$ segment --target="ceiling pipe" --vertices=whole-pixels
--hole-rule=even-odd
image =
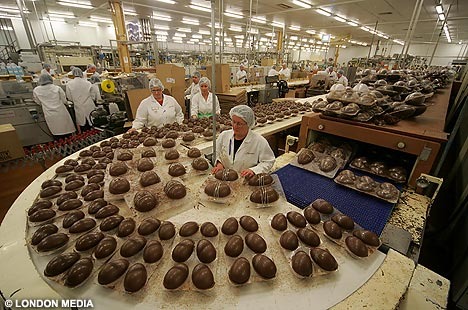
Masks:
[[[215,39],[216,35],[215,20],[215,11],[216,7],[215,4],[215,0],[211,0],[211,25],[212,49],[211,47],[212,57],[211,75],[212,79],[211,81],[212,101],[212,113],[213,117],[212,118],[213,126],[212,131],[213,129],[213,143],[212,145],[213,149],[212,158],[212,162],[213,168],[216,164],[217,153],[216,144],[216,122],[217,124],[216,115],[216,99],[215,95],[216,91],[216,77],[215,72],[216,60],[215,56],[216,52]],[[223,27],[220,31],[224,32]],[[221,58],[220,61],[221,64]]]

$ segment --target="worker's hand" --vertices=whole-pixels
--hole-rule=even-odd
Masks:
[[[81,129],[80,125],[77,124],[77,134],[81,134],[82,132],[81,133]]]
[[[222,163],[218,162],[214,167],[212,170],[212,174],[214,174],[219,171],[224,169],[224,167]]]
[[[199,118],[195,115],[191,116],[192,119],[196,119]]]
[[[246,169],[242,171],[241,172],[241,176],[246,178],[248,179],[255,175],[255,173],[250,169]]]
[[[130,128],[127,132],[128,133],[130,133],[136,131],[138,130],[134,128]]]

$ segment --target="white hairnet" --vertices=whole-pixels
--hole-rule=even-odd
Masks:
[[[200,86],[205,84],[208,85],[208,88],[211,89],[211,84],[210,80],[206,77],[202,77],[199,82],[199,84]]]
[[[337,71],[338,74],[342,74],[343,76],[344,72],[344,71],[340,69],[340,70]]]
[[[329,67],[328,68],[329,72],[331,72],[335,69],[331,66]]]
[[[88,64],[87,67],[87,69],[94,68],[95,68],[97,67],[93,64]]]
[[[201,76],[200,72],[196,71],[192,74],[192,77],[196,77],[201,78]]]
[[[276,65],[274,65],[273,64],[272,69],[276,69]]]
[[[81,77],[81,78],[83,77],[83,73],[81,69],[76,67],[74,69],[73,67],[72,74],[73,76],[77,77]]]
[[[42,86],[44,85],[51,84],[53,83],[53,79],[51,75],[46,73],[44,73],[40,75],[38,81],[38,85]]]
[[[43,64],[43,69],[50,69],[51,68],[50,64]]]
[[[163,92],[164,90],[164,86],[161,81],[157,78],[152,78],[149,82],[149,87],[150,89],[155,88],[160,88]]]
[[[245,121],[249,127],[250,128],[251,128],[255,125],[256,119],[255,121],[255,116],[253,111],[249,106],[245,105],[239,105],[232,108],[229,113],[230,117],[235,116],[239,117]]]
[[[101,81],[101,80],[99,76],[95,74],[91,76],[90,81],[93,84],[102,82]]]

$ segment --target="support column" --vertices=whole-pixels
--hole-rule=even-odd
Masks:
[[[116,35],[117,43],[117,47],[119,54],[119,58],[122,72],[129,73],[131,72],[131,68],[130,57],[129,53],[128,46],[125,42],[127,41],[127,36],[125,27],[123,10],[121,0],[109,0],[109,4],[111,9],[112,18]]]
[[[23,7],[22,2],[21,0],[16,0],[16,1],[20,14],[26,33],[30,47],[33,51],[34,49],[35,51],[36,45],[31,32],[30,26],[26,17],[23,11]]]
[[[282,64],[283,62],[283,32],[282,30],[278,30],[277,33],[277,50],[276,48],[277,54],[277,64]]]

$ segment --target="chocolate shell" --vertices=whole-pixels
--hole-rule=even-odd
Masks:
[[[306,219],[299,212],[293,211],[289,211],[287,214],[287,218],[289,222],[293,225],[298,228],[302,228],[306,226]]]
[[[247,246],[253,251],[256,253],[263,253],[266,251],[267,247],[265,240],[259,235],[256,233],[248,233],[245,237],[245,241]]]
[[[191,239],[184,239],[175,246],[172,252],[172,259],[175,261],[180,263],[188,260],[192,254],[194,250],[195,244]]]
[[[319,169],[325,172],[330,172],[334,170],[337,166],[337,163],[335,158],[331,156],[326,156],[322,158],[321,158],[319,162]]]
[[[47,180],[42,183],[41,186],[42,189],[52,186],[57,186],[61,187],[62,186],[62,182],[58,180],[54,179],[50,179],[52,180]]]
[[[100,189],[100,186],[97,184],[96,184],[92,183],[94,184],[89,184],[83,187],[81,191],[81,195],[84,197],[85,197],[92,192]]]
[[[332,221],[333,221],[337,224],[342,228],[346,230],[351,230],[353,229],[355,225],[353,220],[350,217],[343,214],[337,214],[332,217]]]
[[[69,252],[67,253],[63,253],[56,256],[52,259],[49,262],[46,266],[44,271],[44,275],[48,277],[54,277],[58,275],[63,273],[73,266],[80,258],[80,254],[73,252]]]
[[[83,176],[81,175],[75,174],[72,174],[68,175],[65,179],[65,183],[70,183],[71,181],[78,180],[84,181],[85,180]]]
[[[229,217],[231,218],[226,219],[222,226],[221,231],[226,235],[232,235],[236,233],[239,225],[237,219],[233,217]]]
[[[83,181],[79,180],[76,180],[72,181],[67,184],[66,183],[65,190],[68,191],[72,191],[77,190],[85,185],[85,183]]]
[[[80,220],[79,220],[74,223],[73,224],[69,229],[69,232],[73,234],[76,233],[80,233],[85,232],[95,227],[96,226],[96,222],[94,219],[90,218],[85,218]]]
[[[99,175],[95,175],[88,179],[88,183],[92,184],[95,183],[97,184],[103,182],[104,180],[104,175],[102,174],[97,174]]]
[[[138,228],[138,233],[141,235],[146,236],[151,234],[157,230],[160,227],[161,223],[159,219],[149,218],[145,218],[140,224]]]
[[[252,217],[247,215],[245,215],[241,217],[239,221],[240,224],[243,229],[249,232],[256,232],[258,229],[258,224],[256,220]]]
[[[175,149],[172,149],[165,152],[165,159],[168,160],[175,160],[179,158],[180,156],[179,152]]]
[[[147,241],[145,237],[137,235],[125,241],[120,249],[120,255],[127,258],[135,255],[142,250],[145,246]]]
[[[197,157],[199,158],[195,158],[192,162],[192,167],[196,170],[200,171],[204,171],[208,169],[209,167],[208,161],[201,157]]]
[[[132,218],[127,218],[123,220],[122,220],[119,225],[118,227],[117,236],[123,238],[121,237],[126,237],[133,233],[136,227],[136,223],[134,219]]]
[[[113,260],[107,263],[103,266],[99,272],[98,277],[98,283],[102,285],[106,285],[110,284],[120,278],[127,270],[129,266],[129,260],[121,258],[119,259]]]
[[[182,140],[186,142],[190,142],[194,140],[195,139],[195,135],[192,133],[186,133],[182,136]]]
[[[374,233],[372,231],[364,230],[357,230],[353,232],[353,235],[358,238],[366,244],[370,246],[377,247],[380,245],[380,241],[378,236]]]
[[[217,253],[215,248],[212,243],[208,240],[204,239],[202,239],[198,241],[196,249],[197,256],[199,260],[203,263],[207,263],[207,264],[212,262],[216,259]]]
[[[179,264],[175,264],[172,268],[168,270],[163,280],[163,284],[166,289],[175,289],[179,287],[185,282],[188,277],[189,273],[189,269],[186,264],[180,263]]]
[[[327,235],[332,238],[335,239],[340,239],[342,236],[342,228],[339,226],[334,222],[330,220],[327,221],[323,223],[323,228],[326,234]]]
[[[75,245],[75,249],[78,251],[86,251],[93,248],[94,247],[105,237],[103,233],[98,231],[94,231],[96,232],[91,232],[81,236],[76,242]]]
[[[197,148],[190,148],[187,152],[187,156],[191,158],[196,158],[201,156],[202,155],[201,151]]]
[[[143,264],[139,263],[134,263],[128,270],[125,276],[124,281],[124,287],[127,292],[132,292],[130,293],[136,292],[143,288],[146,283],[147,279],[147,272],[146,268]]]
[[[197,222],[191,221],[183,224],[179,230],[179,235],[183,237],[188,237],[194,235],[197,231],[198,233],[199,226]]]
[[[211,271],[209,267],[203,264],[199,264],[194,267],[194,268],[192,272],[192,282],[195,286],[197,288],[201,290],[209,289],[213,287],[215,285],[213,273]]]
[[[62,165],[60,166],[55,169],[55,173],[58,174],[64,174],[70,172],[74,170],[74,166],[70,165]]]
[[[272,218],[271,223],[270,222],[272,228],[279,231],[283,231],[287,229],[287,220],[283,213],[278,213]]]
[[[168,221],[165,221],[160,225],[158,234],[161,241],[162,240],[168,240],[174,237],[175,233],[175,228],[174,224]]]
[[[101,240],[97,246],[94,252],[94,256],[98,259],[106,258],[114,252],[117,246],[117,242],[115,238],[110,236],[108,236]]]
[[[117,206],[110,204],[103,207],[96,212],[98,213],[95,213],[95,218],[98,219],[102,219],[118,213],[119,212],[119,208]]]
[[[177,181],[173,180],[167,182],[164,188],[164,191],[169,198],[174,199],[180,199],[186,196],[186,186],[181,183]]]
[[[141,154],[141,157],[144,158],[156,157],[156,152],[152,149],[148,149],[144,150]]]
[[[165,148],[171,148],[175,146],[176,144],[175,140],[171,138],[169,138],[162,141],[162,147]]]
[[[354,254],[359,257],[367,257],[368,255],[368,249],[363,241],[362,241],[358,238],[354,236],[349,236],[345,239],[345,243],[348,249]]]
[[[124,219],[124,217],[120,215],[116,214],[105,218],[101,223],[99,227],[100,227],[100,230],[106,232],[114,229],[117,228]]]
[[[305,244],[312,247],[316,247],[320,245],[320,240],[319,236],[315,232],[310,229],[306,228],[301,228],[297,230],[297,235],[300,240]]]
[[[315,156],[311,149],[302,149],[299,153],[297,159],[299,164],[305,165],[311,162],[315,159]]]
[[[61,211],[68,211],[76,209],[82,206],[83,204],[83,202],[79,199],[71,199],[62,203],[58,208]]]
[[[58,228],[56,225],[52,224],[45,224],[35,231],[31,239],[31,243],[32,245],[36,245],[40,243],[46,237],[58,232]]]
[[[236,171],[231,169],[222,169],[224,170],[217,171],[215,174],[215,178],[219,180],[226,181],[234,181],[238,179],[238,175]]]
[[[308,223],[314,225],[318,224],[321,220],[320,213],[311,206],[308,206],[303,210],[304,216]]]
[[[277,269],[275,263],[268,257],[262,254],[257,254],[253,257],[252,262],[252,264],[255,271],[262,277],[266,279],[271,279],[275,277],[276,275]]]
[[[133,159],[133,154],[131,152],[127,151],[123,152],[122,152],[118,154],[117,159],[117,160],[122,161],[128,161]]]
[[[278,200],[279,196],[276,190],[270,187],[261,187],[252,192],[250,196],[250,201],[259,204],[266,204],[274,202]]]
[[[70,199],[75,199],[79,196],[78,195],[76,192],[70,191],[72,192],[66,192],[62,194],[57,198],[56,203],[58,206],[62,205],[62,204]]]
[[[65,159],[64,165],[76,166],[78,165],[78,161],[74,159],[67,159],[66,161]]]
[[[235,257],[239,256],[242,252],[244,248],[244,242],[241,236],[237,235],[235,235],[229,239],[224,248],[224,250],[225,254],[231,257]]]
[[[212,223],[210,222],[206,222],[201,225],[200,230],[201,234],[206,237],[214,237],[218,235],[218,230],[216,226]]]
[[[317,199],[312,203],[312,207],[318,211],[319,212],[325,214],[329,214],[333,213],[333,206],[327,201],[323,199]]]
[[[145,187],[161,182],[161,180],[157,173],[153,171],[146,171],[142,173],[139,181],[141,186]]]
[[[66,244],[69,240],[69,236],[63,233],[55,233],[50,235],[49,235],[41,240],[38,244],[36,249],[40,252],[45,252],[57,249],[61,247]]]
[[[280,245],[285,249],[292,251],[294,251],[299,245],[298,239],[296,235],[293,231],[289,230],[287,230],[281,234],[280,241]]]
[[[54,210],[50,209],[42,209],[35,212],[29,216],[29,221],[32,222],[43,222],[47,220],[51,219],[55,217],[56,213]]]
[[[144,191],[139,191],[135,194],[134,199],[134,206],[137,211],[142,212],[147,212],[152,210],[157,207],[159,202],[158,201],[157,197],[152,194],[151,192],[142,190]]]
[[[228,196],[231,192],[231,190],[229,186],[225,183],[217,181],[211,181],[210,183],[209,181],[205,187],[204,192],[209,196],[216,198],[223,198]]]
[[[88,213],[92,215],[93,214],[95,214],[101,209],[105,206],[107,205],[107,203],[104,199],[100,198],[95,200],[88,205]]]
[[[157,240],[152,240],[147,243],[147,244],[143,252],[143,258],[146,263],[154,263],[160,260],[164,254],[164,250],[162,244]]]
[[[91,169],[91,168],[95,163],[94,159],[93,162],[93,164],[85,164],[82,160],[82,164],[80,164],[75,167],[74,168],[74,172],[79,173],[85,173]]]
[[[113,179],[112,179],[109,185],[109,192],[112,194],[123,194],[129,191],[130,189],[130,184],[128,180],[126,178],[122,177],[117,177]]]
[[[184,175],[186,172],[185,166],[180,163],[174,163],[169,166],[168,171],[169,175],[173,176],[174,177],[178,177]]]
[[[34,203],[28,210],[28,215],[31,215],[37,211],[43,209],[48,209],[52,207],[52,202],[48,200],[41,200],[34,202]],[[77,193],[72,192],[75,194]]]
[[[39,194],[40,197],[43,198],[47,198],[55,196],[58,193],[62,190],[62,187],[60,186],[50,186],[46,188],[41,190]]]
[[[273,179],[271,175],[266,173],[258,173],[260,174],[256,174],[249,179],[248,184],[251,186],[264,186],[269,185],[273,183]]]
[[[112,176],[119,176],[124,174],[127,173],[128,169],[127,165],[123,162],[114,162],[116,163],[112,163],[109,168],[109,174]]]
[[[148,137],[143,141],[143,145],[148,147],[149,146],[153,146],[157,144],[157,139],[153,137]]]
[[[333,256],[333,255],[330,254],[328,250],[324,250],[320,248],[311,248],[310,253],[311,256],[314,261],[318,266],[327,271],[333,271],[338,269],[338,264]]]
[[[80,210],[73,210],[75,211],[68,212],[64,217],[62,223],[62,227],[66,229],[70,228],[73,224],[79,220],[83,219],[85,216],[84,212]]]
[[[305,252],[301,251],[299,251],[293,255],[291,262],[291,265],[294,271],[299,275],[304,277],[308,277],[312,275],[313,271],[312,261],[311,260],[309,256]]]
[[[251,270],[249,261],[245,258],[243,257],[239,257],[241,258],[237,258],[231,266],[228,273],[229,277],[230,280],[235,284],[243,284],[247,282],[250,278]]]

